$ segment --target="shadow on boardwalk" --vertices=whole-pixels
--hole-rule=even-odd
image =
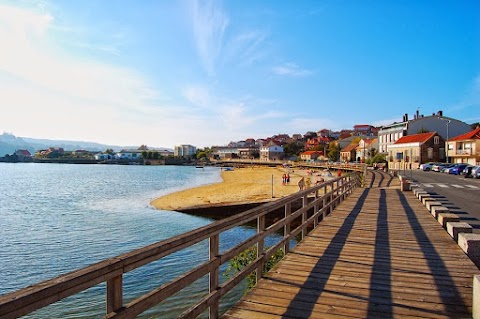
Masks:
[[[370,178],[365,184],[368,188],[358,189],[313,231],[304,240],[258,283],[256,287],[235,306],[225,314],[224,318],[440,318],[462,318],[471,317],[472,277],[480,272],[422,205],[409,192],[404,193],[399,190],[398,180],[383,172],[369,172]]]

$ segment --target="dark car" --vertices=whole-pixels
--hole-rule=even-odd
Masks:
[[[448,173],[451,174],[459,175],[467,166],[467,164],[457,164],[455,165],[449,169]]]
[[[472,177],[472,170],[474,167],[470,165],[467,165],[464,169],[461,174],[466,178],[468,178]]]

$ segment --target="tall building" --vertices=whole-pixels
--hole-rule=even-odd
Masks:
[[[196,154],[196,147],[191,145],[181,145],[179,146],[175,146],[174,149],[174,156],[179,157],[186,157]]]
[[[443,116],[443,112],[439,111],[429,116],[420,115],[418,109],[413,120],[408,120],[408,113],[403,116],[402,122],[396,122],[392,124],[384,126],[379,130],[378,134],[379,152],[383,154],[387,154],[389,145],[393,145],[397,141],[404,136],[428,132],[436,132],[445,140],[458,135],[463,134],[471,130],[470,125],[453,118]]]

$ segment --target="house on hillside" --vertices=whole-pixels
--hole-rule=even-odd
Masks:
[[[477,127],[476,129],[461,135],[452,138],[447,141],[447,159],[452,163],[467,163],[473,165],[480,165],[480,127]]]
[[[264,161],[277,160],[282,160],[284,157],[284,151],[282,146],[278,143],[274,141],[271,141],[271,142],[264,146],[260,146],[260,160]]]
[[[142,150],[136,150],[138,149],[132,150],[125,149],[118,152],[116,154],[116,158],[123,160],[140,160],[142,157],[142,152],[145,152]]]
[[[31,162],[33,159],[32,154],[27,150],[16,150],[13,154],[15,157],[16,155],[17,160],[21,162]]]
[[[362,138],[359,143],[355,150],[356,152],[355,157],[357,162],[358,161],[365,162],[369,158],[373,157],[374,152],[378,150],[378,139],[374,138],[375,139],[363,138]]]
[[[351,143],[340,150],[340,160],[343,162],[350,162],[355,160],[356,158],[356,149],[358,145],[357,143]]]
[[[57,148],[51,147],[45,150],[39,150],[35,152],[35,157],[38,158],[57,158],[62,156],[66,153],[65,152],[63,148]]]
[[[420,164],[430,162],[445,161],[445,140],[436,132],[425,133],[415,134],[401,137],[400,139],[393,144],[388,146],[388,154],[387,159],[390,169],[418,169]]]
[[[317,157],[323,156],[323,152],[319,151],[307,151],[300,153],[300,156],[301,160],[308,161],[314,161],[319,158]]]

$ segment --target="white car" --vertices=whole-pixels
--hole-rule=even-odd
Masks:
[[[433,162],[430,162],[426,163],[420,164],[419,169],[423,170],[424,171],[430,171],[432,169],[433,165],[437,164],[439,163]]]

